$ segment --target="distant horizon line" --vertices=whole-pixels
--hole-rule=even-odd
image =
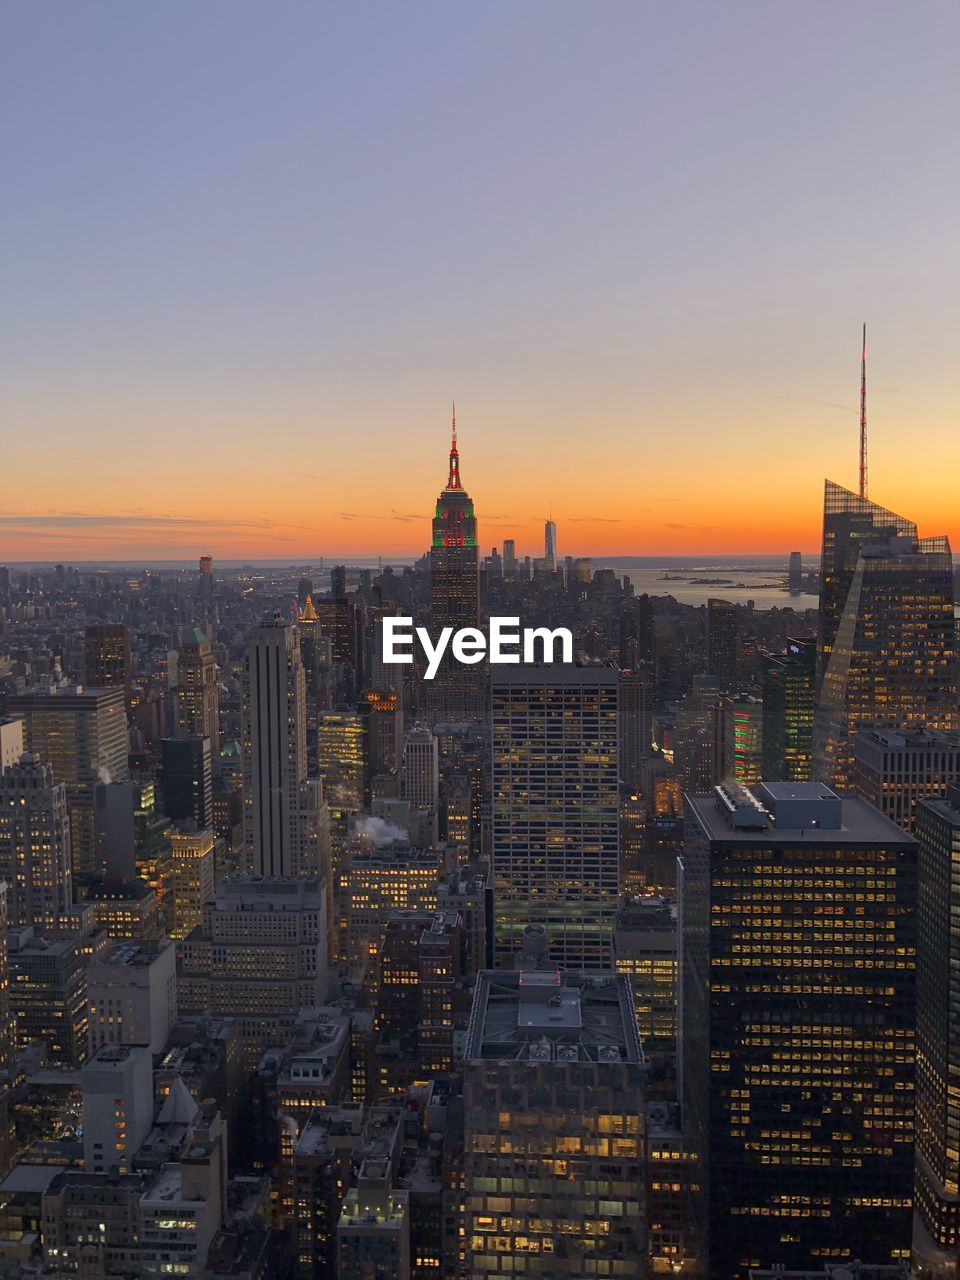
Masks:
[[[417,553],[397,554],[325,553],[312,557],[212,557],[214,566],[232,566],[257,565],[304,568],[315,567],[322,560],[324,568],[341,564],[347,567],[381,561],[386,565],[401,565],[412,564],[430,554],[428,550]],[[606,562],[644,561],[655,567],[660,564],[680,564],[696,559],[741,561],[788,561],[792,552],[693,551],[685,553],[658,554],[602,553],[581,552],[569,555],[571,560],[586,559]],[[109,559],[102,558],[81,560],[65,556],[47,560],[0,560],[0,565],[16,569],[39,568],[55,568],[59,563],[72,568],[127,567],[157,565],[180,566],[198,568],[200,556]],[[801,557],[820,559],[820,549],[800,550]],[[518,561],[526,560],[528,553],[517,552]],[[567,558],[566,554],[558,556],[558,565],[564,564]],[[542,554],[528,556],[532,560],[543,558]]]

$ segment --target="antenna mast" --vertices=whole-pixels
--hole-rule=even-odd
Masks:
[[[866,323],[863,327],[861,363],[860,408],[860,438],[859,461],[859,496],[863,499],[867,499],[867,426],[866,403]]]

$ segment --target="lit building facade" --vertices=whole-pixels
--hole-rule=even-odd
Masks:
[[[522,1260],[524,1276],[637,1278],[647,1275],[645,1193],[645,1100],[643,1059],[628,980],[620,975],[525,971],[483,971],[477,980],[464,1057],[464,1190],[467,1275],[473,1279],[516,1275],[516,1260]]]
[[[956,1277],[960,1249],[960,1097],[956,1083],[960,1070],[960,831],[960,787],[953,786],[943,799],[921,800],[916,809],[916,830],[920,851],[918,913],[917,1067],[916,1096],[917,1155],[915,1196],[917,1227],[914,1239],[914,1263],[920,1276]]]
[[[556,665],[539,667],[520,665],[498,669],[492,680],[492,864],[495,911],[495,964],[511,968],[527,923],[541,924],[547,931],[551,960],[566,968],[604,968],[612,965],[611,942],[619,888],[618,741],[618,673],[611,668]]]
[[[209,738],[212,761],[219,761],[220,750],[218,674],[216,659],[207,636],[200,629],[192,629],[183,640],[177,661],[177,687],[175,691],[176,733],[179,738]]]
[[[816,673],[816,643],[813,639],[790,638],[784,654],[764,654],[761,678],[762,700],[762,778],[773,781],[811,781],[811,765]]]
[[[72,885],[69,824],[65,784],[53,782],[52,766],[40,762],[38,756],[24,756],[0,775],[0,878],[8,882],[7,909],[8,928],[34,924],[40,930],[56,929],[72,904]]]
[[[854,738],[854,780],[857,793],[908,832],[914,831],[920,800],[944,798],[950,786],[960,783],[960,734],[917,729],[901,731],[861,731]]]
[[[105,776],[115,782],[128,778],[128,734],[123,690],[119,688],[84,688],[65,686],[17,696],[10,699],[11,710],[24,718],[27,749],[52,767],[54,781],[65,783],[70,821],[72,867],[74,874],[94,872],[97,868],[94,814],[94,789]]]
[[[682,990],[681,1072],[685,1127],[698,1151],[706,1187],[700,1215],[700,1238],[709,1246],[710,1275],[728,1280],[756,1267],[814,1268],[828,1261],[895,1262],[909,1255],[913,1173],[917,843],[859,798],[840,798],[819,783],[768,783],[752,794],[718,787],[713,795],[687,797],[680,926]]]
[[[821,685],[814,717],[813,774],[837,787],[853,787],[853,735],[862,728],[899,729],[915,726],[952,731],[960,727],[953,592],[953,563],[947,537],[917,539],[916,526],[827,481],[825,509],[820,630]]]

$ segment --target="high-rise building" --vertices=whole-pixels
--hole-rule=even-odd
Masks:
[[[539,667],[523,665],[498,668],[492,682],[492,864],[495,910],[495,963],[510,968],[521,945],[524,925],[537,922],[547,931],[550,959],[565,968],[606,968],[612,964],[611,941],[619,887],[618,757],[618,672],[612,668],[553,665]]]
[[[614,934],[614,966],[617,972],[628,976],[634,996],[639,1032],[645,1055],[648,1059],[657,1054],[675,1060],[677,1045],[678,965],[676,908],[663,897],[655,895],[646,897],[628,896],[623,900],[616,919]]]
[[[912,1192],[917,843],[859,798],[840,798],[820,783],[761,783],[753,793],[718,787],[713,795],[687,796],[680,927],[682,991],[681,1072],[685,1121],[708,1182],[700,1229],[709,1242],[710,1275],[728,1280],[756,1267],[813,1268],[823,1259],[860,1259],[866,1263],[895,1262],[910,1250]]]
[[[436,814],[439,806],[439,743],[432,731],[424,725],[416,724],[407,735],[403,754],[404,795],[412,809],[428,810]]]
[[[209,737],[185,737],[161,740],[160,784],[162,789],[164,813],[173,821],[193,820],[200,829],[213,825],[213,785],[211,743]]]
[[[9,766],[17,763],[24,751],[25,746],[24,737],[24,723],[22,719],[16,719],[0,717],[0,773]]]
[[[352,711],[333,711],[319,716],[317,732],[318,771],[323,782],[326,800],[334,817],[358,812],[363,808],[365,763],[364,746],[364,724],[359,714]]]
[[[512,539],[506,539],[503,544],[502,559],[502,572],[504,580],[515,580],[517,573],[516,542]]]
[[[916,833],[919,843],[917,986],[916,1175],[915,1196],[917,1227],[914,1239],[914,1262],[919,1276],[955,1277],[960,1243],[960,1154],[956,1136],[960,1130],[960,1094],[955,1084],[960,1063],[960,825],[960,787],[952,786],[944,799],[920,800],[916,814]]]
[[[7,923],[7,883],[0,877],[0,1167],[5,1177],[13,1158],[14,1152],[10,1122],[10,1097],[11,1069],[15,1040],[15,1030],[10,1001],[10,974],[8,958]]]
[[[634,790],[639,784],[641,762],[652,754],[654,684],[652,667],[642,666],[635,670],[621,670],[619,684],[619,770],[621,783]]]
[[[246,1068],[251,1071],[266,1047],[286,1043],[300,1009],[325,1003],[328,983],[327,902],[323,882],[311,877],[292,878],[236,876],[223,881],[202,908],[201,925],[179,944],[178,1001],[181,1012],[235,1018]]]
[[[92,688],[118,688],[122,690],[129,706],[132,677],[132,664],[128,628],[123,624],[91,624],[85,630],[85,683]]]
[[[88,1172],[105,1173],[115,1167],[119,1173],[131,1172],[134,1157],[151,1129],[153,1121],[153,1060],[149,1045],[102,1044],[81,1068],[84,1167]]]
[[[953,595],[953,564],[947,538],[917,539],[915,526],[827,481],[820,618],[820,648],[823,676],[814,717],[813,774],[839,787],[853,785],[853,735],[862,728],[897,729],[923,725],[930,729],[956,730],[960,725]]]
[[[198,588],[199,602],[204,615],[208,619],[213,618],[215,598],[215,583],[212,557],[208,555],[199,557],[198,570]]]
[[[242,680],[243,696],[244,841],[247,865],[256,876],[296,875],[300,872],[306,840],[302,818],[303,792],[307,777],[305,690],[297,626],[283,622],[277,613],[253,630],[245,651]]]
[[[468,627],[478,628],[480,619],[479,557],[476,519],[472,500],[462,486],[454,416],[447,485],[438,498],[433,521],[430,560],[431,582],[431,618],[434,637],[447,625],[456,630]],[[464,666],[447,653],[433,681],[423,685],[434,722],[459,723],[482,719],[485,683],[482,666]]]
[[[152,1053],[159,1055],[164,1051],[177,1017],[175,946],[168,938],[156,942],[116,940],[91,962],[87,971],[87,996],[89,1008],[89,1041],[91,1053],[104,1044],[120,1044],[147,1045]]]
[[[794,551],[790,553],[788,573],[788,590],[792,593],[799,593],[802,588],[802,556],[800,551]]]
[[[810,639],[792,638],[787,641],[786,653],[764,655],[761,678],[762,698],[762,777],[772,781],[808,781],[811,777],[811,762],[816,670],[816,642]]]
[[[72,884],[69,823],[65,784],[53,782],[53,769],[34,755],[24,755],[18,763],[7,768],[0,777],[0,879],[7,881],[7,920],[10,928],[33,925],[40,930],[57,929],[72,904]]]
[[[485,971],[478,976],[464,1056],[464,1183],[467,1274],[473,1280],[515,1275],[515,1260],[522,1257],[525,1277],[643,1277],[647,1275],[645,1192],[645,1099],[643,1058],[629,983],[622,975],[524,970],[519,972]]]
[[[919,802],[925,799],[942,799],[950,786],[960,784],[960,734],[917,729],[900,732],[863,730],[854,737],[854,780],[856,791],[904,830],[914,834]]]
[[[94,813],[94,791],[98,782],[128,778],[128,735],[123,690],[118,688],[53,687],[47,690],[14,696],[10,701],[11,710],[24,718],[27,750],[52,766],[54,781],[66,784],[71,833],[71,852],[74,874],[89,874],[97,870]]]
[[[210,738],[211,760],[218,763],[220,752],[218,668],[209,640],[201,630],[193,628],[184,639],[177,661],[177,687],[175,692],[176,714],[176,736],[183,738]]]
[[[394,778],[398,780],[403,757],[403,722],[402,701],[399,693],[391,689],[370,689],[364,693],[358,706],[358,711],[364,726],[365,799],[369,800],[374,779]]]
[[[645,594],[625,602],[619,617],[619,665],[625,669],[634,669],[644,664],[653,668],[656,656],[656,641],[653,609],[649,596]]]
[[[544,544],[545,548],[544,559],[544,566],[547,572],[552,573],[556,571],[557,565],[557,528],[556,523],[549,519],[545,522],[544,531]]]
[[[203,904],[214,895],[216,879],[216,861],[217,841],[212,829],[198,829],[191,824],[170,832],[171,848],[172,888],[174,903],[171,936],[176,939],[186,938],[200,924]]]
[[[722,730],[724,738],[722,758],[722,771],[718,769],[716,781],[728,779],[741,786],[752,786],[762,778],[762,745],[763,711],[762,700],[753,694],[738,693],[722,697],[721,704],[723,723]]]
[[[720,692],[725,693],[736,687],[738,680],[738,643],[739,629],[735,604],[723,599],[709,598],[707,606],[707,674],[716,678]]]

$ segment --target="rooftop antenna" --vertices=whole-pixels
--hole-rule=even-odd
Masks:
[[[866,402],[866,323],[863,327],[861,362],[860,409],[859,485],[859,495],[861,499],[866,499],[868,490],[867,473],[867,425]]]

